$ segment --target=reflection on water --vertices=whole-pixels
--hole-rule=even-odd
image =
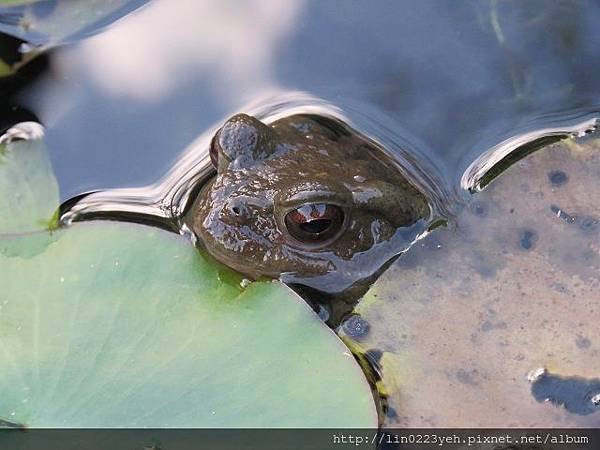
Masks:
[[[239,106],[240,97],[253,97],[254,93],[273,86],[273,75],[277,46],[296,25],[303,1],[274,2],[267,0],[254,0],[243,2],[200,2],[192,0],[178,1],[175,8],[173,2],[162,0],[131,17],[126,26],[118,27],[96,38],[83,43],[73,54],[65,55],[63,62],[83,71],[85,76],[90,78],[95,87],[106,94],[129,100],[154,103],[164,98],[185,84],[189,90],[199,75],[211,79],[210,85],[202,87],[213,91],[234,106]]]
[[[597,412],[600,408],[600,379],[588,380],[578,377],[563,377],[559,375],[550,374],[545,370],[540,370],[532,380],[532,393],[536,400],[540,402],[551,402],[558,406],[564,406],[566,410],[572,413],[582,415],[588,415]],[[583,346],[587,345],[591,345],[591,341],[582,339]]]
[[[461,177],[461,187],[470,192],[481,191],[494,178],[520,159],[535,151],[562,139],[582,137],[596,130],[599,119],[594,116],[583,121],[580,116],[574,119],[563,113],[557,117],[547,118],[543,125],[547,127],[517,135],[498,144],[486,151],[472,163]],[[549,127],[553,121],[562,121],[559,126],[557,123],[554,127]]]
[[[220,125],[209,129],[199,137],[184,151],[175,164],[159,182],[149,186],[138,188],[114,189],[92,193],[74,204],[70,202],[64,207],[70,209],[62,218],[64,223],[104,214],[128,212],[144,216],[150,221],[154,217],[165,219],[165,227],[178,231],[182,225],[181,218],[198,186],[215,173],[208,152],[209,143]],[[439,214],[447,208],[448,196],[437,169],[414,144],[390,130],[369,121],[365,118],[362,123],[361,131],[379,143],[398,164],[398,169],[424,192],[430,200],[435,211]],[[296,92],[284,94],[272,95],[247,105],[240,109],[269,124],[283,117],[295,114],[313,114],[342,120],[352,127],[357,127],[344,113],[340,108],[304,93]]]
[[[299,90],[338,106],[360,130],[366,117],[397,134],[409,129],[412,141],[437,164],[447,185],[456,186],[462,173],[480,153],[509,137],[544,127],[547,115],[566,111],[575,116],[598,110],[600,90],[592,74],[597,73],[600,5],[593,1],[467,1],[457,5],[438,1],[406,2],[384,2],[373,8],[370,2],[285,2],[220,2],[180,1],[176,9],[168,0],[157,0],[99,36],[56,52],[52,73],[27,97],[27,102],[49,127],[48,136],[64,199],[92,189],[149,184],[162,176],[178,155],[195,137],[251,103],[275,91],[285,93]]]

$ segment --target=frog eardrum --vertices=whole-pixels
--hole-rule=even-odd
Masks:
[[[280,119],[268,125],[251,116],[240,114],[229,119],[215,135],[211,141],[210,156],[218,174],[201,189],[186,219],[206,250],[218,260],[252,278],[266,276],[328,292],[343,291],[358,281],[369,278],[394,256],[404,249],[431,213],[425,196],[403,174],[399,168],[376,143],[354,131],[337,119],[307,115],[295,115]]]

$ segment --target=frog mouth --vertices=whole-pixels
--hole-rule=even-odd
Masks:
[[[230,246],[222,245],[226,240],[218,239],[219,244],[213,245],[206,245],[217,240],[213,234],[206,235],[206,230],[203,231],[200,241],[204,241],[204,249],[216,259],[234,270],[255,280],[262,278],[278,279],[284,274],[300,276],[299,274],[309,277],[317,277],[337,269],[331,261],[333,252],[321,252],[322,255],[293,247],[285,243],[275,246],[272,241],[260,235],[246,227],[241,227],[234,236],[229,236]],[[257,247],[264,246],[260,250],[247,247],[250,242]],[[277,267],[277,261],[281,261],[280,267]]]

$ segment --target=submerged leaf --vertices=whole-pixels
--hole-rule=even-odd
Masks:
[[[540,368],[569,379],[597,379],[600,374],[598,347],[600,340],[600,292],[600,209],[598,184],[600,173],[600,137],[578,144],[569,140],[545,148],[516,163],[473,199],[447,229],[436,230],[406,253],[374,284],[357,311],[370,326],[370,332],[359,341],[363,347],[382,350],[383,380],[390,393],[389,404],[396,413],[386,419],[390,425],[413,427],[507,427],[521,425],[536,427],[597,427],[600,423],[600,408],[591,401],[597,391],[591,391],[585,407],[578,405],[579,410],[597,411],[584,416],[573,413],[574,408],[558,408],[551,402],[539,403],[527,374]],[[562,403],[577,404],[578,399],[561,398]]]

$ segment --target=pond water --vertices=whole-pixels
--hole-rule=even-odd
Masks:
[[[218,4],[212,2],[156,0],[93,38],[57,49],[51,55],[50,69],[33,85],[22,91],[17,101],[32,110],[48,126],[48,141],[64,200],[91,189],[144,185],[154,182],[168,170],[186,146],[206,130],[214,130],[228,115],[270,98],[284,115],[291,95],[299,91],[334,105],[360,129],[376,126],[385,137],[399,136],[427,156],[450,187],[455,185],[468,164],[490,146],[522,132],[578,118],[599,109],[600,87],[597,82],[600,3],[593,1],[469,1],[456,4],[438,1],[406,2],[382,2],[375,8],[368,2],[307,2],[295,0],[281,4],[264,0]]]
[[[189,170],[205,163],[210,139],[226,118],[238,112],[252,113],[267,122],[299,112],[336,116],[375,140],[411,169],[411,175],[432,188],[440,216],[452,216],[478,187],[479,177],[510,150],[551,133],[578,134],[591,129],[600,110],[600,85],[598,81],[600,32],[600,3],[594,0],[489,0],[445,2],[439,0],[366,2],[271,1],[221,2],[154,0],[92,37],[53,48],[47,56],[31,63],[33,79],[5,85],[5,122],[24,120],[8,107],[16,106],[32,112],[47,127],[47,141],[63,202],[86,191],[110,188],[132,188],[162,181],[152,189],[121,191],[121,199],[128,197],[126,210],[161,215],[165,193],[178,213],[189,198],[191,188],[208,173]],[[112,197],[89,197],[113,209],[123,206]],[[373,344],[393,353],[395,348],[373,334]],[[534,235],[522,235],[529,243]]]

